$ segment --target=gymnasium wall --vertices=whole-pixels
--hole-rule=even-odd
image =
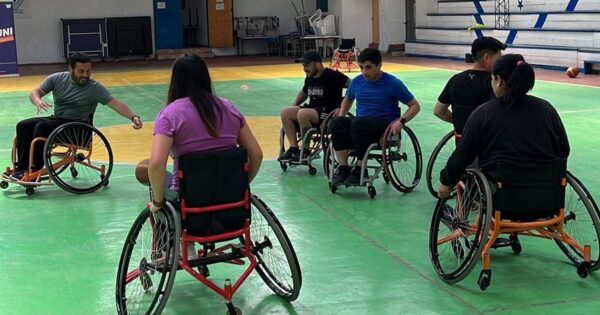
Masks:
[[[30,0],[24,0],[29,3],[22,9],[29,11],[15,15],[15,29],[17,40],[17,52],[19,64],[29,64],[65,62],[63,55],[62,34],[60,18],[91,18],[137,16],[153,16],[153,2],[149,0],[75,0],[54,0],[50,1]]]

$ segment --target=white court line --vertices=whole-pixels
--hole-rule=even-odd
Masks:
[[[558,111],[559,114],[565,114],[578,113],[595,112],[599,112],[600,110],[600,109],[586,109],[582,110],[574,110]]]

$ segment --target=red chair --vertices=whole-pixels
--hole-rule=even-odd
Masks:
[[[178,269],[183,269],[225,299],[229,314],[237,314],[241,311],[232,302],[233,295],[254,269],[275,293],[287,301],[294,301],[298,296],[301,285],[301,272],[295,252],[281,224],[265,203],[250,193],[248,181],[248,161],[245,149],[238,148],[231,150],[186,155],[179,158],[179,179],[180,185],[178,198],[168,198],[167,207],[154,214],[147,209],[143,210],[131,229],[124,246],[117,276],[116,298],[118,314],[127,314],[129,309],[143,310],[147,314],[160,314],[165,306]],[[222,287],[210,279],[209,264],[225,263],[246,266],[236,279],[226,279]],[[188,252],[188,245],[198,243],[202,248],[191,258]],[[180,245],[184,252],[179,255]]]
[[[340,68],[340,65],[343,61],[349,73],[353,69],[357,69],[358,67],[354,62],[359,57],[359,51],[356,47],[355,38],[350,39],[342,39],[341,44],[338,48],[334,50],[333,56],[330,64],[330,68],[336,69]]]

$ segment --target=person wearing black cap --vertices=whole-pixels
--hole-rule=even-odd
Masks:
[[[458,135],[462,134],[464,126],[468,118],[475,108],[488,101],[495,98],[492,88],[490,71],[493,64],[501,55],[501,51],[505,49],[507,45],[492,37],[482,37],[474,40],[471,47],[471,51],[474,62],[474,66],[472,68],[454,75],[447,83],[444,89],[439,96],[434,109],[434,115],[442,120],[453,124],[455,133]],[[451,105],[452,111],[448,110]]]
[[[300,152],[298,141],[296,137],[298,125],[302,135],[314,124],[319,123],[322,114],[326,114],[339,107],[343,97],[342,90],[349,86],[350,80],[347,76],[337,71],[324,67],[322,63],[322,59],[319,53],[314,50],[308,50],[298,62],[302,63],[303,69],[306,74],[303,87],[299,92],[292,106],[284,108],[281,112],[281,119],[284,132],[289,141],[290,147],[278,159],[278,161],[298,161]],[[304,156],[309,156],[308,147],[309,143],[303,143],[305,152]],[[310,99],[309,104],[303,104],[309,97]]]

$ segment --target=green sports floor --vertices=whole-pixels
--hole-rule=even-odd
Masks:
[[[428,248],[429,227],[435,202],[427,190],[424,177],[413,193],[401,194],[381,180],[376,181],[377,196],[372,201],[364,188],[341,189],[334,195],[330,193],[319,160],[317,176],[309,175],[305,166],[282,172],[272,153],[279,134],[274,132],[270,137],[259,136],[267,155],[259,175],[252,185],[253,192],[266,202],[279,218],[291,239],[301,265],[303,284],[299,299],[289,304],[274,295],[258,276],[253,274],[234,296],[234,303],[247,314],[597,314],[600,307],[600,273],[593,273],[586,279],[578,278],[574,267],[552,241],[523,239],[523,252],[518,257],[509,249],[492,250],[493,282],[486,291],[480,291],[476,283],[480,266],[460,283],[450,286],[439,279],[431,265]],[[134,176],[135,164],[128,160],[122,150],[115,150],[115,165],[108,188],[86,195],[72,195],[55,186],[38,188],[33,196],[27,196],[22,187],[12,185],[0,193],[0,314],[114,314],[116,270],[124,240],[132,223],[147,201],[147,188],[137,183]],[[600,119],[600,88],[543,81],[538,81],[532,94],[545,98],[557,108],[567,129],[571,145],[570,170],[579,177],[592,194],[600,199],[600,146],[598,126]],[[217,94],[230,99],[252,122],[252,117],[270,117],[276,128],[280,109],[293,101],[302,83],[302,73],[299,65],[289,65],[294,75],[237,80],[235,75],[214,81]],[[434,146],[451,127],[431,115],[437,96],[454,70],[424,68],[419,70],[389,71],[403,80],[421,104],[423,110],[410,124],[421,144],[425,165]],[[224,314],[226,309],[222,298],[185,273],[180,271],[163,314]],[[21,88],[7,88],[15,79],[0,79],[0,166],[8,166],[15,123],[35,114],[26,96],[35,85],[27,83]],[[138,83],[133,79],[110,85],[111,93],[130,105],[148,124],[164,104],[168,79],[161,82]],[[103,130],[128,123],[106,108],[98,108],[94,124]],[[127,146],[128,134],[121,134],[114,142]],[[149,141],[131,140],[144,147],[149,155]],[[121,73],[113,71],[101,75],[120,77]],[[262,70],[253,67],[254,77]]]

